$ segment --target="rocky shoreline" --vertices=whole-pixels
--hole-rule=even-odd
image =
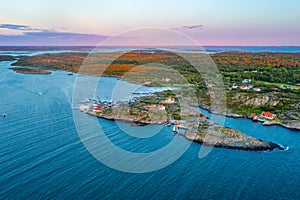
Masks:
[[[218,148],[222,148],[239,150],[252,151],[271,151],[275,149],[284,150],[286,150],[286,147],[283,147],[275,143],[258,139],[257,140],[261,141],[262,144],[256,144],[248,145],[244,146],[240,145],[239,146],[222,143],[213,143],[206,141],[205,141],[198,136],[196,134],[195,136],[183,135],[185,138],[191,141],[198,143],[202,145],[208,146],[212,146]]]
[[[161,125],[166,123],[168,121],[158,121],[156,122],[150,121],[151,122],[147,121],[140,120],[138,121],[134,120],[131,118],[118,117],[114,116],[98,115],[94,113],[90,112],[86,112],[86,114],[99,118],[100,118],[113,121],[121,121],[130,123],[134,123],[138,125]]]
[[[293,130],[300,131],[300,127],[292,126],[278,122],[273,122],[269,121],[271,122],[264,122],[263,125],[266,126],[270,126],[277,125],[287,129]]]
[[[286,149],[279,145],[272,142],[260,140],[247,135],[237,130],[232,129],[220,126],[208,119],[200,119],[199,123],[201,124],[208,125],[209,129],[198,129],[197,133],[192,133],[188,131],[192,130],[187,127],[185,133],[176,133],[179,135],[191,141],[207,146],[213,146],[219,148],[223,148],[239,150],[254,151],[270,151],[275,149],[284,150]],[[147,120],[138,120],[129,117],[125,117],[123,113],[119,115],[117,113],[111,114],[102,114],[91,112],[84,112],[91,116],[108,120],[128,122],[138,126],[145,125],[162,125],[167,123],[169,120],[165,119],[151,121]],[[192,132],[196,131],[193,128]]]
[[[44,75],[51,74],[52,72],[45,70],[38,69],[26,68],[22,68],[15,67],[11,68],[8,68],[18,73],[27,74],[39,74]]]
[[[300,126],[293,126],[289,125],[279,122],[272,121],[258,120],[259,122],[263,123],[264,126],[270,126],[277,125],[287,129],[293,130],[300,131]],[[232,113],[222,113],[211,111],[208,107],[201,105],[200,108],[205,110],[212,114],[226,116],[226,117],[235,118],[245,118],[250,120],[252,119],[248,116],[245,116]]]

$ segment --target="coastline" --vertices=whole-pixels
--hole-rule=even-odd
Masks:
[[[17,68],[19,67],[12,67],[8,69],[15,71],[16,73],[27,74],[45,75],[52,74],[52,72],[47,70],[35,69],[23,67]]]
[[[266,121],[264,121],[268,123],[266,123],[262,122],[264,126],[273,126],[275,125],[280,126],[287,129],[298,131],[300,131],[300,127],[295,127],[285,124],[278,122],[270,122],[272,121],[268,122]]]
[[[26,62],[19,66],[24,66],[24,68],[20,68],[16,69],[10,68],[18,73],[29,74],[49,74],[52,72],[40,70],[41,71],[33,71],[32,69],[28,68],[26,68]],[[299,126],[295,126],[292,124],[287,124],[280,122],[276,122],[260,121],[263,122],[269,122],[264,124],[265,125],[269,126],[274,125],[278,125],[284,128],[292,130],[300,131],[300,127]],[[225,117],[238,118],[249,118],[248,116],[238,115],[240,114],[228,113],[220,113],[212,111],[207,107],[203,105],[199,106],[199,107],[208,111],[213,114],[227,116]],[[137,82],[128,80],[122,78],[122,76],[115,74],[107,74],[102,76],[108,77],[112,77],[132,83],[138,84],[142,84]],[[67,70],[63,69],[62,70],[68,71],[74,73],[78,72],[78,71],[70,69]],[[10,65],[12,66],[16,65],[19,61],[17,61]],[[86,74],[92,76],[98,76],[94,74],[92,74]],[[155,84],[151,86],[156,86]],[[233,52],[229,52],[229,54],[231,53]],[[30,69],[30,73],[29,71]]]
[[[253,151],[271,151],[277,149],[282,150],[286,150],[286,148],[278,144],[269,141],[265,141],[260,139],[257,139],[265,144],[266,145],[261,145],[243,146],[233,146],[221,143],[217,143],[215,144],[207,142],[203,141],[205,140],[200,139],[200,137],[196,135],[197,136],[191,136],[184,134],[182,136],[189,140],[200,144],[201,145],[210,146],[218,148],[223,148],[236,150]]]
[[[283,150],[287,149],[286,148],[278,144],[268,141],[266,141],[249,136],[242,133],[242,140],[241,138],[237,139],[232,143],[231,139],[230,138],[221,140],[215,140],[215,138],[211,137],[206,138],[201,136],[197,134],[191,134],[187,132],[183,133],[178,132],[180,133],[175,133],[180,136],[181,136],[190,141],[200,144],[200,145],[211,146],[218,148],[223,148],[236,150],[253,151],[271,151],[275,149]],[[140,121],[136,121],[128,118],[120,118],[110,117],[103,115],[98,115],[94,113],[90,112],[83,112],[93,117],[101,118],[106,120],[117,121],[121,121],[131,123],[136,123],[134,124],[138,126],[149,125],[162,125],[167,124],[163,121],[147,122]],[[247,140],[252,140],[252,142],[246,142],[244,141],[249,141]],[[218,127],[218,125],[217,125],[213,125],[211,126]],[[226,128],[225,126],[226,129],[232,130],[234,129]],[[240,144],[243,143],[243,145]]]
[[[136,123],[138,125],[161,125],[165,123],[166,122],[147,122],[132,120],[129,118],[120,118],[110,117],[102,115],[97,115],[91,112],[84,112],[87,114],[91,116],[104,119],[114,121],[118,121],[129,122]]]
[[[198,107],[209,112],[210,114],[219,115],[231,118],[243,118],[248,119],[252,121],[253,121],[249,116],[245,116],[232,113],[220,113],[212,111],[206,107],[202,106],[196,106]],[[291,130],[300,131],[300,127],[296,127],[281,123],[282,122],[275,122],[263,120],[259,120],[256,122],[260,122],[264,125],[262,126],[273,126],[275,125],[280,126],[287,129]]]

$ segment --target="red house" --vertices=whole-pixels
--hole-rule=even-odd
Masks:
[[[249,88],[247,87],[249,86],[244,85],[240,86],[240,89],[244,90],[248,90]]]
[[[104,104],[99,104],[95,107],[93,107],[93,111],[96,112],[98,112],[102,110],[104,106]]]
[[[251,117],[253,121],[257,121],[258,120],[258,116],[256,114],[252,114]]]
[[[262,117],[269,119],[273,119],[277,116],[275,114],[268,112],[262,112],[261,116],[262,114]]]
[[[165,103],[174,103],[175,99],[176,98],[168,97],[167,97],[165,101]]]

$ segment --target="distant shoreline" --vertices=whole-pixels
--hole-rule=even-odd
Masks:
[[[50,71],[37,69],[25,68],[11,67],[13,68],[8,68],[18,73],[27,74],[34,74],[47,75],[53,73]]]
[[[232,45],[220,45],[186,46],[166,46],[162,47],[148,46],[107,46],[87,45],[77,46],[79,45],[71,46],[52,46],[54,45],[34,46],[7,45],[5,46],[0,46],[0,52],[3,51],[53,51],[57,50],[66,51],[91,52],[94,50],[107,49],[121,48],[128,49],[153,49],[157,48],[176,49],[188,49],[203,50],[209,53],[216,53],[225,52],[240,51],[258,53],[266,52],[291,53],[300,53],[300,46],[274,46],[276,45],[270,46],[251,46],[247,45],[247,46],[236,45],[230,46]]]

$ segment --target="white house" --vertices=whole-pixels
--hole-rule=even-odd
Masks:
[[[156,107],[160,110],[165,110],[165,106],[163,105],[159,105]]]
[[[165,101],[165,103],[174,103],[175,99],[176,98],[168,97],[167,97]]]
[[[244,84],[251,83],[251,79],[243,79],[242,82]]]
[[[261,88],[257,87],[256,87],[252,89],[255,91],[258,92],[262,91],[261,90]]]

